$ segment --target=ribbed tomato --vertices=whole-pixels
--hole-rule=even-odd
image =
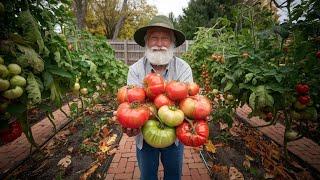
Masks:
[[[195,119],[204,119],[208,116],[209,116],[212,110],[212,107],[210,102],[205,96],[199,95],[195,95],[197,96],[191,96],[186,98],[180,102],[179,106],[180,108],[188,118]]]
[[[161,94],[159,95],[154,99],[154,103],[158,110],[161,106],[168,105],[174,105],[174,102],[169,99],[165,94]]]
[[[165,89],[165,82],[163,78],[160,74],[154,73],[150,73],[145,77],[143,83],[144,81],[144,87],[147,97],[153,100],[154,98],[160,94],[164,93]]]
[[[179,140],[185,145],[188,146],[197,147],[203,145],[207,140],[209,136],[209,128],[207,122],[203,120],[198,120],[194,121],[189,121],[191,122],[185,121],[180,125],[176,128],[176,135]]]
[[[167,95],[171,100],[178,101],[182,100],[188,96],[188,87],[185,83],[181,82],[174,81],[170,81],[166,86],[165,90]]]
[[[189,83],[188,84],[188,92],[190,96],[193,96],[199,93],[200,89],[199,85],[193,82]]]
[[[117,95],[117,99],[119,103],[127,102],[131,103],[132,102],[141,102],[141,103],[145,101],[146,93],[145,95],[144,89],[139,87],[133,86],[125,86],[121,88],[118,91]]]
[[[131,104],[127,102],[123,102],[125,103],[120,104],[117,110],[117,118],[119,122],[123,127],[128,128],[138,128],[142,127],[149,118],[150,114],[150,111],[148,107],[137,104]]]
[[[174,127],[179,125],[183,122],[184,118],[184,113],[180,110],[174,106],[170,106],[164,105],[166,106],[162,106],[158,111],[158,115],[162,122],[166,124],[166,125],[170,127]]]

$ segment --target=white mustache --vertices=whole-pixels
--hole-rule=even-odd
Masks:
[[[161,47],[154,46],[149,49],[158,51],[162,50],[168,50],[168,48],[163,46]]]

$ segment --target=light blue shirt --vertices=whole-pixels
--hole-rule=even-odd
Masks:
[[[165,71],[163,71],[162,75],[166,81],[174,80],[182,82],[193,82],[193,79],[191,67],[183,60],[177,57],[174,57],[174,59],[170,61]],[[140,59],[135,63],[129,67],[128,75],[127,80],[127,85],[136,85],[142,87],[143,85],[143,80],[146,75],[150,73],[155,71],[148,60],[144,57]],[[142,133],[139,133],[136,137],[136,143],[137,147],[141,150],[143,145],[143,138]],[[177,146],[179,142],[177,139],[175,143]]]

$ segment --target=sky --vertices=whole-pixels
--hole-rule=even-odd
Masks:
[[[169,16],[167,15],[171,12],[173,12],[174,16],[177,17],[180,15],[184,14],[183,13],[182,9],[188,6],[188,4],[189,0],[147,0],[148,4],[154,5],[157,7],[158,11],[158,15],[164,15]]]

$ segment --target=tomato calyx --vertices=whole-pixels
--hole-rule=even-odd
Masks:
[[[190,125],[191,127],[191,132],[192,134],[196,134],[195,125],[193,122],[194,121],[188,118],[186,116],[185,119]]]

